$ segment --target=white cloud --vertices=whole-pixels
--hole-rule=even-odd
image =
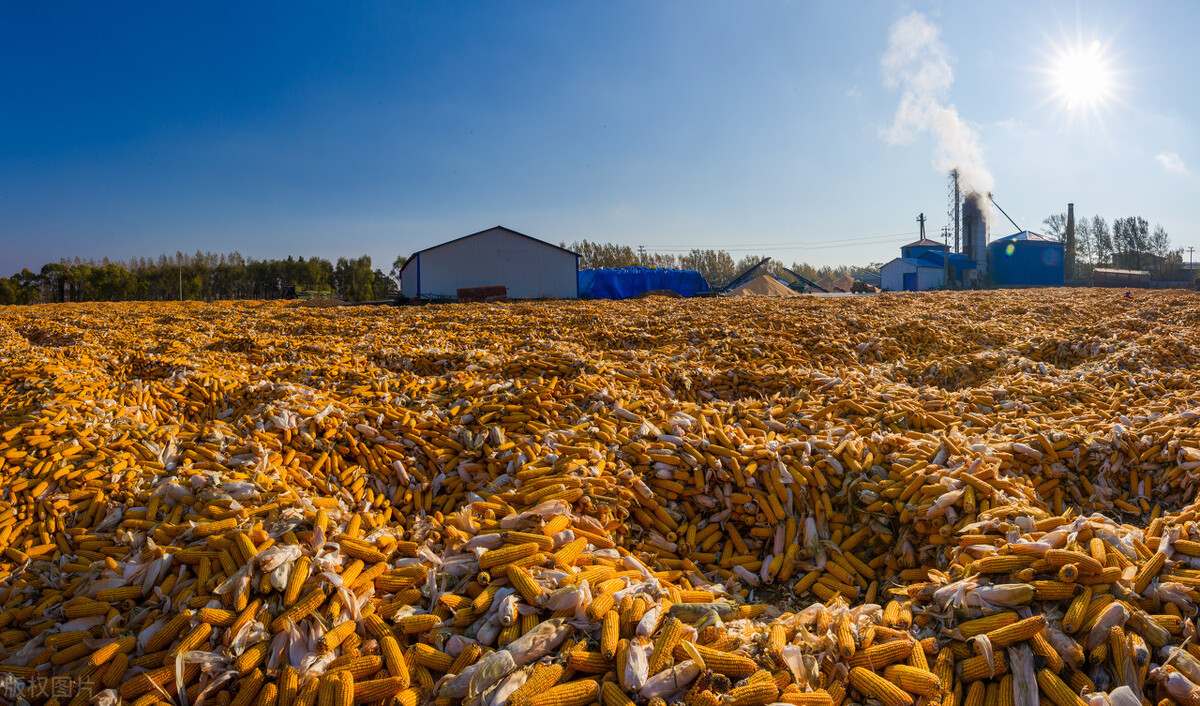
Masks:
[[[856,85],[850,87],[845,94],[848,98],[855,99],[861,98],[862,93],[859,87]]]
[[[1184,175],[1188,174],[1188,169],[1179,154],[1172,152],[1163,152],[1154,157],[1167,172],[1180,175]]]

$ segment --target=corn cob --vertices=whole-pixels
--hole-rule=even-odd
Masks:
[[[908,706],[914,703],[913,697],[896,685],[872,671],[863,667],[854,667],[850,670],[849,677],[850,685],[857,691],[865,696],[879,701],[886,706]]]
[[[507,570],[507,574],[510,581],[526,601],[530,605],[539,605],[539,601],[544,592],[541,586],[535,581],[530,573],[522,567],[510,564]]]
[[[1165,564],[1166,556],[1163,551],[1157,552],[1147,561],[1140,567],[1134,579],[1132,588],[1135,593],[1143,593],[1149,585],[1152,580],[1157,577]]]
[[[682,623],[672,616],[665,621],[654,644],[654,649],[649,662],[649,670],[651,675],[656,674],[671,663],[672,653],[682,634]]]
[[[1004,652],[997,652],[992,655],[992,666],[989,666],[986,656],[982,655],[967,658],[960,661],[958,665],[959,671],[959,678],[964,682],[971,682],[994,677],[1002,675],[1007,672],[1007,662]]]
[[[520,559],[538,554],[538,543],[531,542],[522,544],[508,545],[501,548],[485,552],[479,559],[479,569],[488,569],[507,564]]]
[[[1003,611],[992,615],[965,621],[958,625],[958,630],[965,639],[969,639],[978,635],[988,633],[1013,624],[1019,619],[1016,613],[1011,611]]]
[[[1086,706],[1085,702],[1055,674],[1048,669],[1043,668],[1037,672],[1037,682],[1043,695],[1057,706]]]
[[[395,638],[391,634],[382,636],[379,642],[382,654],[387,666],[388,671],[391,676],[399,678],[404,689],[410,685],[410,674],[402,652]]]
[[[600,691],[599,683],[590,679],[585,679],[559,684],[531,697],[525,702],[526,706],[585,706],[595,701],[599,695]]]
[[[526,682],[509,696],[509,705],[514,706],[527,706],[528,702],[533,696],[544,692],[558,683],[564,672],[563,667],[558,664],[550,665],[538,664],[534,669]]]
[[[353,682],[353,703],[366,703],[388,699],[401,693],[405,688],[398,677],[389,677],[381,679],[359,681]]]
[[[913,650],[915,641],[902,639],[882,643],[874,644],[869,647],[859,650],[846,662],[852,667],[867,667],[871,669],[881,669],[888,665],[905,660]]]
[[[1046,627],[1047,623],[1045,616],[1038,615],[986,633],[989,640],[994,648],[1004,648],[1022,641],[1027,640],[1041,632]]]
[[[937,695],[943,686],[937,676],[928,671],[906,665],[895,665],[890,665],[884,669],[884,678],[906,692],[930,697]]]
[[[752,682],[733,688],[728,694],[730,698],[728,702],[731,706],[762,706],[774,702],[779,694],[779,689],[773,681],[762,680]]]
[[[603,682],[601,689],[601,701],[604,706],[632,706],[634,702],[624,693],[618,684],[614,682]]]

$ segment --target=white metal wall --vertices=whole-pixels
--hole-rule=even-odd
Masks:
[[[510,298],[522,299],[541,298],[576,298],[578,285],[577,258],[573,254],[501,229],[492,229],[464,239],[450,242],[420,253],[418,263],[404,272],[402,291],[405,296],[456,296],[458,288],[505,285]]]
[[[916,267],[900,259],[896,259],[884,265],[881,269],[881,287],[887,291],[896,292],[903,291],[903,277],[904,273],[910,273],[916,271]]]
[[[903,282],[904,273],[918,272],[917,290],[926,290],[933,289],[943,286],[944,272],[942,268],[934,267],[918,267],[898,258],[886,264],[881,269],[881,286],[888,291],[897,292],[904,291]]]
[[[935,289],[943,286],[945,275],[944,269],[940,267],[920,267],[918,270],[918,290],[924,290]]]

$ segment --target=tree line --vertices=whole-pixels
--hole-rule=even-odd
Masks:
[[[630,246],[611,243],[597,243],[585,240],[569,244],[561,242],[561,246],[580,254],[579,269],[613,268],[637,266],[692,270],[698,271],[714,288],[723,287],[766,256],[747,255],[736,260],[726,250],[694,249],[685,254],[678,254],[636,251]],[[785,271],[784,267],[814,282],[864,271],[878,272],[882,263],[873,263],[863,268],[847,265],[827,266],[814,266],[807,263],[793,262],[789,268],[773,258],[755,273],[770,274],[787,281],[794,281]]]
[[[143,257],[123,261],[67,259],[45,265],[36,273],[26,268],[10,277],[0,277],[0,305],[50,302],[275,299],[299,297],[328,297],[350,302],[383,300],[399,292],[399,273],[407,259],[398,255],[388,272],[373,267],[371,257],[341,258],[334,262],[318,257],[256,260],[237,253],[221,254],[197,251],[193,254],[160,255],[157,259]],[[694,249],[685,254],[636,252],[631,246],[582,240],[566,246],[580,254],[580,269],[640,266],[697,270],[713,287],[721,288],[764,258],[756,254],[736,259],[726,250]],[[772,259],[755,274],[770,274],[793,282],[785,268],[815,282],[866,270],[879,272],[880,262],[861,268],[844,265],[820,267],[794,261],[789,267]]]
[[[1184,261],[1182,248],[1172,248],[1169,235],[1164,227],[1158,224],[1151,228],[1147,220],[1140,216],[1116,218],[1110,225],[1103,217],[1097,215],[1091,217],[1077,216],[1075,220],[1074,252],[1077,271],[1073,277],[1088,279],[1096,267],[1150,271],[1152,279],[1162,281],[1181,279]],[[1047,236],[1065,242],[1067,219],[1066,212],[1048,216],[1043,222],[1047,229]],[[1072,273],[1067,273],[1067,278],[1072,279]]]
[[[178,252],[174,256],[160,255],[158,259],[138,258],[118,262],[75,259],[46,264],[36,273],[26,268],[8,278],[0,277],[0,304],[18,304],[71,301],[192,300],[273,299],[298,297],[335,297],[344,301],[367,301],[384,299],[398,291],[397,283],[388,273],[372,268],[371,257],[340,258],[334,263],[319,257],[258,260],[244,257],[239,253],[222,254],[197,252],[191,255]]]

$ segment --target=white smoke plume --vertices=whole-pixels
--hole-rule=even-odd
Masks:
[[[886,87],[901,90],[901,98],[892,124],[882,131],[883,138],[892,144],[909,145],[921,134],[929,133],[937,140],[932,164],[940,172],[947,173],[952,169],[958,169],[964,192],[976,191],[984,194],[992,192],[994,180],[985,165],[977,133],[959,116],[955,107],[947,102],[954,77],[946,48],[939,39],[939,29],[918,12],[912,12],[894,23],[890,29],[888,47],[881,60],[882,75]],[[992,209],[986,201],[985,217],[990,221]]]

